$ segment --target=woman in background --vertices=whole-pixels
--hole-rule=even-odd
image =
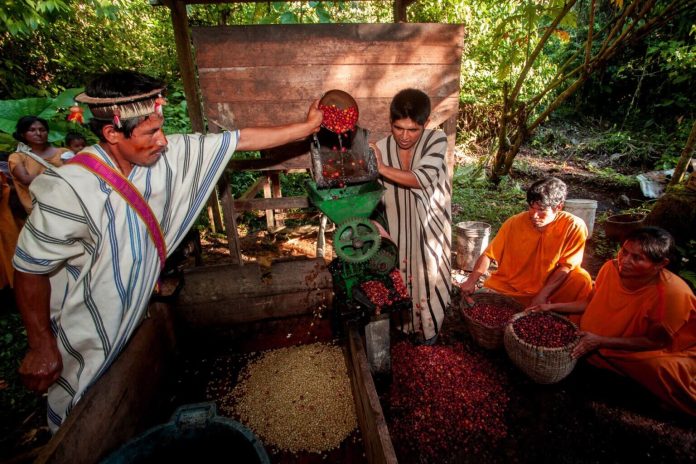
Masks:
[[[11,154],[8,161],[11,174],[14,180],[15,189],[25,211],[29,214],[32,208],[32,202],[29,190],[29,186],[33,180],[45,170],[47,166],[34,159],[29,152],[49,164],[57,167],[62,165],[61,154],[67,151],[67,149],[54,147],[48,141],[49,128],[47,121],[36,116],[23,116],[17,123],[15,132],[13,136],[19,143],[16,152]]]

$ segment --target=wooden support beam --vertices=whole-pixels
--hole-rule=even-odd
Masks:
[[[256,159],[241,159],[231,160],[226,168],[237,171],[249,170],[262,171],[281,171],[309,169],[311,161],[308,152],[306,154],[287,159],[280,159],[276,157],[272,157]]]
[[[189,26],[186,8],[186,2],[179,0],[168,0],[166,3],[170,10],[179,67],[181,73],[190,121],[194,132],[204,133],[205,129],[201,99],[196,74]],[[217,192],[214,188],[208,201],[208,215],[212,231],[217,232],[224,230]]]
[[[379,399],[370,371],[362,339],[354,322],[348,326],[348,366],[353,394],[356,407],[356,412],[365,450],[367,461],[372,464],[396,464],[397,460]]]
[[[274,210],[271,208],[265,208],[266,226],[267,230],[271,231],[275,229],[275,223]],[[263,189],[264,199],[265,200],[271,199],[272,195],[271,188],[272,182],[270,173],[266,177],[268,182],[265,184]]]
[[[280,172],[273,172],[269,177],[271,184],[271,197],[278,199],[282,198],[282,194],[280,180]],[[275,230],[282,229],[285,225],[285,214],[282,210],[276,212],[274,209],[273,214],[275,225]]]
[[[235,205],[226,173],[223,173],[218,183],[218,188],[220,192],[223,212],[223,216],[230,254],[231,260],[233,264],[242,265],[243,263],[240,246],[236,221],[236,216]]]
[[[268,177],[262,176],[255,181],[240,197],[240,200],[249,200],[254,198],[265,186],[268,182]],[[239,208],[235,207],[235,220],[239,219],[241,215]]]
[[[293,316],[303,314],[311,314],[314,308],[331,305],[333,290],[331,276],[324,259],[302,259],[285,262],[274,262],[270,269],[262,269],[258,263],[250,263],[243,266],[224,265],[195,268],[185,272],[185,284],[177,300],[176,311],[179,319],[189,327],[218,327],[230,324],[253,322],[265,319]]]
[[[284,209],[307,208],[311,206],[307,197],[285,197],[281,198],[258,198],[247,200],[234,200],[234,209],[240,211],[266,210],[275,209]]]
[[[395,23],[402,22],[408,22],[407,15],[407,7],[411,4],[416,0],[394,0],[393,5],[393,19]]]
[[[203,116],[201,99],[198,90],[194,60],[187,14],[185,2],[178,0],[170,0],[167,4],[170,9],[178,61],[184,87],[184,91],[186,98],[188,111],[191,122],[192,128],[194,132],[204,133],[205,129]]]

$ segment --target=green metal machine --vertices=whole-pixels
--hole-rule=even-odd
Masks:
[[[370,218],[386,190],[377,180],[379,176],[376,157],[368,142],[368,132],[356,125],[358,116],[357,105],[351,96],[341,91],[329,91],[319,103],[319,107],[329,121],[349,122],[339,130],[348,129],[343,132],[331,129],[331,124],[323,125],[310,148],[313,181],[307,181],[308,198],[336,227],[333,237],[333,246],[337,256],[329,265],[334,287],[333,316],[334,332],[340,333],[346,321],[358,321],[363,324],[368,361],[372,374],[388,372],[391,368],[390,353],[390,322],[392,314],[397,314],[403,327],[404,315],[412,310],[412,301],[398,269],[398,249],[382,226]]]
[[[377,222],[371,220],[370,216],[381,199],[385,189],[376,181],[336,188],[318,189],[315,182],[308,181],[307,188],[310,201],[326,215],[337,226],[333,237],[333,245],[338,257],[331,267],[334,280],[334,285],[339,294],[349,300],[354,298],[353,289],[362,282],[377,279],[383,280],[397,265],[398,251],[395,245]]]

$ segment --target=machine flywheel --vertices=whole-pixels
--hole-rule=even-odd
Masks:
[[[367,218],[351,218],[338,225],[334,234],[333,243],[334,248],[338,256],[348,262],[355,263],[365,262],[374,256],[379,251],[381,240],[381,236],[377,227]]]
[[[382,248],[370,259],[368,264],[371,271],[381,274],[387,274],[396,267],[398,259],[398,252],[389,248],[385,248],[384,245],[388,241],[382,241]]]

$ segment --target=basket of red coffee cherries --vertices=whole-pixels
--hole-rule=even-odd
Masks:
[[[505,327],[503,340],[506,351],[511,361],[534,381],[541,384],[549,384],[558,382],[570,374],[578,361],[570,356],[579,339],[577,326],[563,316],[550,312],[523,312],[513,316]]]
[[[501,294],[481,292],[470,295],[474,304],[469,304],[463,297],[461,311],[469,332],[476,343],[483,348],[494,349],[502,347],[504,327],[512,316],[520,312],[525,308],[512,298]]]

